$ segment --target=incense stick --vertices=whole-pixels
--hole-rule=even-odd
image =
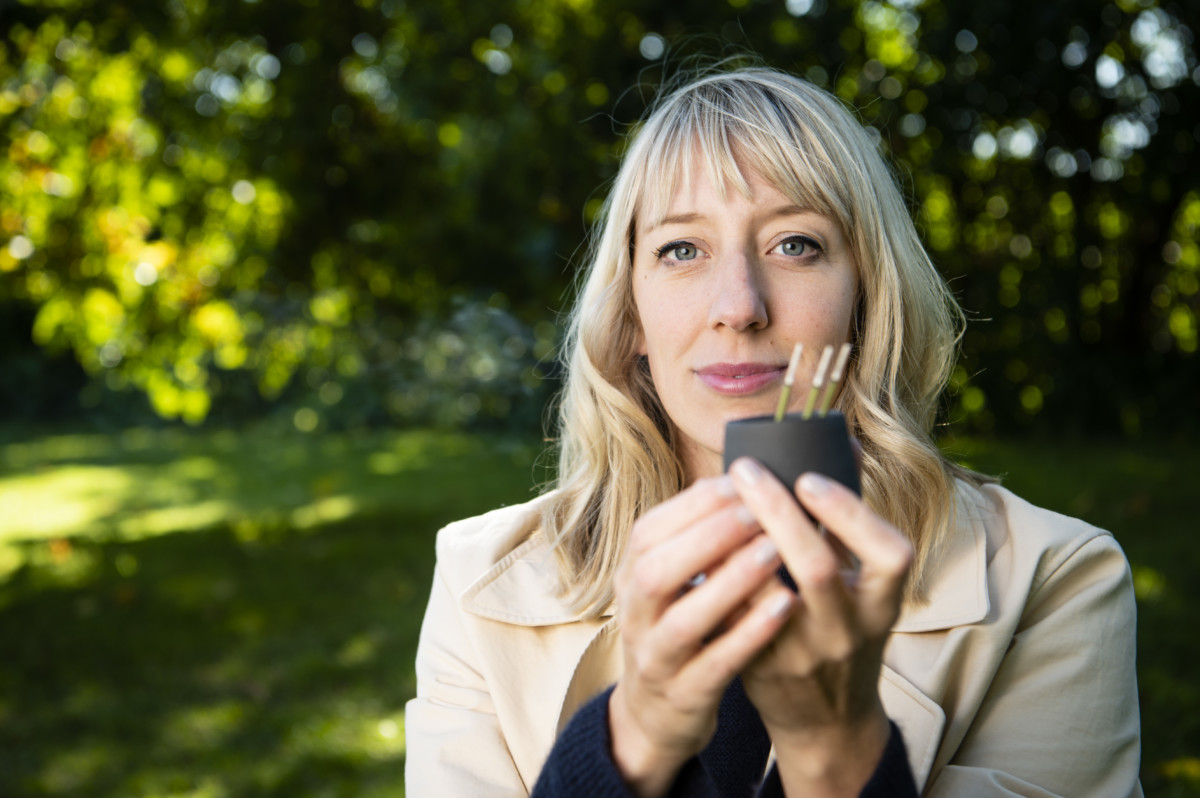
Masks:
[[[797,342],[794,347],[786,374],[781,393],[775,414],[774,419],[777,422],[781,421],[784,417],[792,388],[797,368],[803,348],[803,343]]]
[[[826,416],[832,406],[833,402],[852,348],[849,342],[842,344],[831,376],[818,410],[818,416],[822,417]]]
[[[824,349],[817,371],[814,377],[803,413],[804,420],[810,419],[820,394],[820,390],[824,383],[825,377],[833,352],[833,346],[827,345]]]

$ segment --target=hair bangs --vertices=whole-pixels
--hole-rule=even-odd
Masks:
[[[806,128],[811,121],[798,119],[795,107],[766,87],[752,84],[735,87],[716,85],[701,86],[688,94],[673,97],[660,111],[655,130],[643,129],[638,137],[648,141],[639,171],[643,178],[635,205],[635,225],[653,228],[667,217],[672,200],[681,189],[687,190],[699,169],[703,169],[723,200],[731,189],[749,198],[748,172],[758,175],[799,206],[835,219],[848,231],[851,221],[850,202],[836,176],[844,158],[825,149],[819,136]]]
[[[677,112],[664,119],[662,132],[655,136],[645,155],[644,178],[636,205],[635,218],[646,228],[657,227],[669,214],[671,202],[680,190],[689,191],[699,169],[704,171],[723,199],[731,188],[745,195],[749,194],[749,186],[739,166],[736,151],[724,126],[710,113],[693,103],[679,102]]]

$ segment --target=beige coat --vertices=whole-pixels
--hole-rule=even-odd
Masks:
[[[902,731],[917,784],[927,796],[1139,796],[1140,727],[1135,676],[1135,608],[1128,563],[1110,535],[1082,522],[1032,506],[1002,488],[991,486],[974,495],[960,533],[946,552],[926,605],[904,609],[889,641],[879,688],[886,711]],[[582,703],[621,676],[621,644],[611,612],[598,620],[580,620],[556,594],[556,561],[537,530],[536,501],[449,525],[437,536],[437,569],[417,655],[417,696],[406,708],[408,798],[522,796],[529,794],[558,732]]]

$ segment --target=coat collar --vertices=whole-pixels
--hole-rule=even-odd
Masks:
[[[978,492],[959,486],[956,508],[960,518],[957,531],[946,544],[933,571],[925,602],[920,604],[905,604],[892,632],[913,633],[935,631],[978,622],[986,617],[990,608],[987,581],[987,536]]]
[[[584,619],[584,614],[572,608],[561,592],[556,558],[551,546],[539,530],[500,560],[473,583],[462,595],[463,608],[475,615],[521,626],[546,626],[576,622]],[[600,618],[610,618],[615,612],[612,604],[601,613]]]

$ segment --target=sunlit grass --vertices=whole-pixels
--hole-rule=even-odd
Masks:
[[[117,435],[61,435],[0,446],[0,557],[0,577],[17,569],[30,554],[27,544],[40,540],[68,540],[77,535],[118,541],[232,525],[243,540],[253,539],[265,529],[311,529],[330,523],[400,508],[408,512],[433,510],[445,491],[425,491],[431,477],[452,462],[464,467],[471,456],[482,456],[481,442],[469,436],[423,432],[311,436],[255,431],[239,433],[225,430],[207,435],[188,435],[178,431],[133,429]],[[515,457],[530,484],[531,449],[508,444],[506,452],[486,453],[489,458]]]
[[[0,540],[27,539],[70,535],[86,529],[88,525],[119,511],[123,500],[135,490],[135,475],[127,469],[89,466],[67,466],[49,469],[42,465],[40,472],[34,468],[28,475],[6,478],[0,488],[0,504],[7,508],[0,522]]]
[[[0,432],[0,539],[0,796],[164,796],[402,796],[404,704],[414,691],[412,659],[431,574],[433,532],[446,521],[527,498],[540,475],[532,466],[538,442],[426,432],[303,435],[262,429],[243,431],[134,430],[110,435],[54,435],[21,439],[14,430]],[[1200,554],[1194,540],[1196,458],[1189,448],[1036,442],[1014,445],[958,440],[946,444],[961,459],[986,472],[1005,474],[1005,483],[1030,500],[1112,529],[1132,561],[1139,606],[1139,673],[1145,737],[1143,777],[1147,795],[1200,796],[1200,690],[1193,675],[1200,645],[1186,630],[1200,602]]]

